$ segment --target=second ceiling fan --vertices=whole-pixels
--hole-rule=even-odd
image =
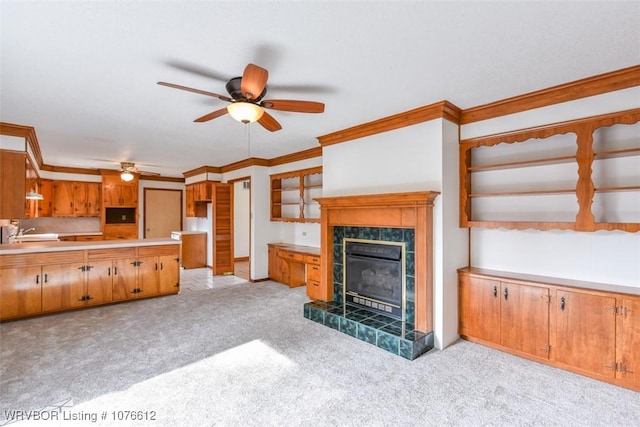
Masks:
[[[256,121],[266,129],[273,132],[282,128],[276,119],[268,113],[264,109],[306,113],[324,113],[324,103],[309,101],[277,99],[264,100],[267,90],[268,70],[250,63],[245,68],[242,76],[230,79],[226,84],[228,96],[175,84],[161,81],[156,84],[217,98],[230,103],[227,107],[214,111],[196,119],[195,122],[205,122],[222,116],[228,113],[237,120],[246,123]]]

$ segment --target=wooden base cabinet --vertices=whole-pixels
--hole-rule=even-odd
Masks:
[[[155,247],[138,247],[138,257],[114,261],[114,268],[118,274],[113,283],[113,301],[133,299],[175,293],[179,292],[179,265],[178,246],[159,246]]]
[[[269,278],[290,287],[307,286],[307,292],[309,295],[309,282],[314,280],[319,288],[320,280],[320,256],[317,248],[300,245],[287,244],[283,243],[273,243],[268,245],[269,257]]]
[[[0,269],[0,319],[4,320],[39,314],[42,310],[41,266],[33,266],[31,267],[24,267],[6,268]]]
[[[549,351],[549,291],[544,288],[519,284],[484,278],[473,277],[468,275],[461,275],[459,282],[460,305],[459,310],[460,314],[459,329],[460,335],[473,337],[480,340],[510,348],[516,351],[540,357],[547,358]]]
[[[472,268],[459,269],[459,333],[463,338],[564,369],[640,391],[640,295],[623,294],[618,289],[608,292],[605,285],[546,277]]]
[[[0,260],[0,320],[10,320],[42,314],[69,310],[127,300],[155,296],[179,293],[179,244],[165,245],[83,250],[5,255]]]

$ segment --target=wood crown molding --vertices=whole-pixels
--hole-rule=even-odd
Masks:
[[[440,118],[446,119],[454,123],[459,124],[462,111],[453,104],[445,100],[380,119],[318,137],[318,139],[322,147],[348,141],[397,129]]]
[[[202,174],[207,173],[220,173],[222,172],[220,167],[208,166],[202,166],[185,172],[183,172],[183,174],[184,178],[188,178]]]
[[[324,197],[314,199],[321,205],[321,209],[331,208],[332,209],[336,208],[340,209],[345,208],[358,208],[369,209],[379,207],[393,207],[402,206],[425,205],[432,206],[435,199],[440,193],[435,191],[420,191],[416,192],[391,193],[381,194],[358,195],[346,196]]]
[[[634,66],[582,79],[540,90],[463,110],[460,123],[462,125],[547,106],[632,87],[640,86],[640,65]]]

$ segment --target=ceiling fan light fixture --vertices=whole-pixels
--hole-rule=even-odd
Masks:
[[[259,106],[255,104],[247,102],[240,101],[232,103],[227,106],[227,111],[234,119],[243,123],[251,123],[256,121],[260,119],[264,113],[263,109]]]
[[[120,176],[122,181],[127,182],[129,182],[133,180],[134,179],[134,175],[131,172],[127,171],[123,171]]]

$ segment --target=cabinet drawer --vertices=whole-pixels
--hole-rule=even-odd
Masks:
[[[287,260],[299,262],[305,262],[305,256],[302,254],[284,251],[280,250],[278,254],[281,258],[283,258]]]
[[[305,262],[308,264],[320,265],[320,256],[306,255],[305,258]]]
[[[316,265],[311,265],[307,264],[307,281],[312,282],[310,281],[315,281],[319,282],[320,280],[320,266]]]

